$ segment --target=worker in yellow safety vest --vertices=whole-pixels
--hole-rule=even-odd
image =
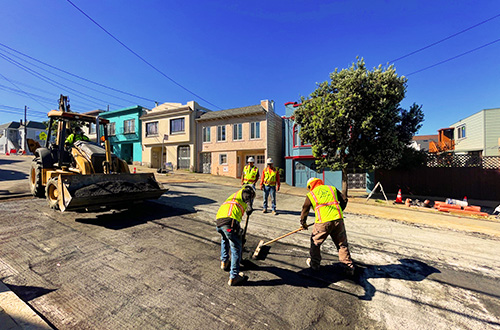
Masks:
[[[259,169],[255,166],[254,165],[254,161],[255,163],[254,157],[249,157],[247,161],[249,163],[243,169],[242,176],[241,174],[242,181],[242,185],[247,184],[252,185],[255,189],[255,183],[258,181],[259,177]]]
[[[66,145],[70,145],[71,146],[77,141],[81,140],[85,141],[89,141],[89,139],[88,137],[84,135],[83,130],[79,127],[78,126],[75,130],[75,133],[72,133],[66,138],[65,143]]]
[[[255,190],[251,185],[247,185],[227,198],[225,202],[220,207],[216,215],[216,228],[221,236],[221,253],[220,257],[221,265],[221,269],[226,270],[230,270],[230,275],[228,285],[233,286],[242,284],[249,278],[239,271],[242,252],[242,238],[241,221],[245,211],[249,216],[253,211],[252,203],[255,197]]]
[[[321,179],[315,178],[310,178],[307,183],[308,193],[302,208],[300,223],[303,228],[307,229],[306,220],[311,206],[314,210],[315,214],[315,221],[311,237],[310,252],[310,257],[306,261],[307,265],[314,270],[319,270],[321,259],[320,246],[330,235],[338,250],[339,260],[345,267],[346,274],[353,277],[355,268],[349,251],[346,232],[343,219],[343,211],[347,204],[348,199],[343,196],[334,186],[325,185]]]
[[[271,207],[273,215],[277,215],[276,206],[276,191],[279,191],[280,187],[280,177],[278,169],[273,166],[273,162],[272,158],[268,158],[266,164],[267,162],[267,167],[263,170],[262,177],[260,185],[260,189],[264,191],[263,213],[267,213],[268,199],[269,195],[271,195]]]

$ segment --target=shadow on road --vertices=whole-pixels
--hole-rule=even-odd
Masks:
[[[1,181],[14,180],[22,180],[27,179],[28,175],[25,173],[19,171],[11,170],[6,170],[0,169],[0,179]]]
[[[5,165],[14,163],[21,162],[20,160],[11,159],[7,159],[3,158],[5,159],[0,159],[0,165]]]
[[[118,230],[135,226],[146,223],[150,221],[188,214],[195,212],[184,208],[177,208],[151,201],[147,201],[143,203],[135,205],[128,209],[113,211],[111,213],[95,214],[91,217],[76,218],[75,221],[88,224],[104,227],[108,229]]]
[[[51,292],[56,291],[56,289],[49,289],[41,287],[29,286],[22,286],[7,284],[5,284],[8,288],[24,301],[29,301],[42,296]]]
[[[247,286],[264,286],[287,285],[306,287],[316,287],[325,288],[341,280],[349,280],[363,288],[365,292],[362,297],[339,288],[330,288],[330,289],[358,297],[361,300],[371,300],[377,289],[367,281],[372,278],[388,278],[399,279],[409,281],[422,281],[430,275],[434,273],[440,273],[439,270],[420,261],[412,259],[400,259],[400,264],[382,265],[373,265],[357,264],[357,271],[352,279],[346,276],[341,263],[336,263],[329,265],[321,266],[320,271],[314,271],[308,268],[297,271],[299,272],[273,266],[259,266],[248,259],[244,261],[245,268],[260,271],[266,271],[278,277],[278,279],[258,281],[252,281],[248,282]],[[307,281],[303,280],[307,277]]]

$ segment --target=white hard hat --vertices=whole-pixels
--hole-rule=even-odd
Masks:
[[[249,157],[247,161],[248,162],[255,162],[255,161],[254,157]]]
[[[272,158],[268,158],[266,163],[269,164],[273,164],[273,162]]]

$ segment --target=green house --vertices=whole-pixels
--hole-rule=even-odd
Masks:
[[[113,153],[130,164],[142,162],[142,150],[141,127],[139,120],[140,116],[147,110],[139,105],[131,107],[105,112],[100,114],[101,117],[109,120],[108,133]]]

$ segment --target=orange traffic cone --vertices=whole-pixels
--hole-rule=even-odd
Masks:
[[[403,204],[402,198],[401,189],[399,189],[395,203]]]
[[[136,167],[134,167],[133,172],[135,175],[136,171]]]

